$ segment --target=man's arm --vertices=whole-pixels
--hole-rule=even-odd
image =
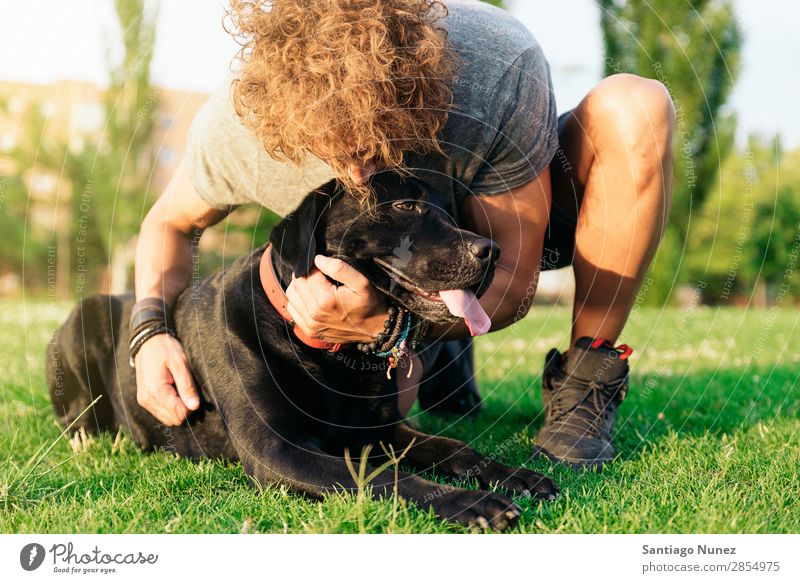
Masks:
[[[192,238],[198,236],[206,228],[221,221],[230,212],[211,207],[196,192],[189,177],[185,161],[181,162],[162,196],[158,199],[143,220],[136,250],[135,286],[137,299],[148,297],[162,298],[171,307],[178,295],[190,282],[192,266]]]
[[[492,330],[502,329],[525,316],[531,304],[538,282],[545,232],[548,224],[551,199],[550,171],[548,167],[531,181],[502,194],[487,196],[467,196],[460,210],[462,227],[494,240],[500,247],[501,251],[492,283],[479,302],[492,320]],[[431,337],[449,339],[467,337],[469,333],[464,322],[458,324],[435,329]]]
[[[169,306],[173,306],[178,295],[189,284],[192,271],[192,238],[200,236],[203,230],[223,219],[229,212],[213,208],[200,198],[191,183],[185,163],[182,161],[167,188],[148,213],[142,224],[137,245],[135,267],[136,300],[147,298],[161,298]],[[146,341],[136,356],[137,401],[165,425],[177,425],[182,423],[189,411],[199,407],[199,398],[185,354],[178,340],[167,334],[160,334]]]

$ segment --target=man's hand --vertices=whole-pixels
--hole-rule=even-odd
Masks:
[[[312,337],[335,343],[370,342],[382,331],[387,315],[387,306],[384,298],[363,275],[342,260],[319,255],[315,257],[315,267],[307,277],[295,278],[287,289],[288,310],[296,325],[305,333]],[[327,279],[326,275],[343,285],[337,287]]]
[[[160,334],[146,341],[136,356],[135,363],[138,403],[162,423],[169,426],[175,426],[183,423],[191,410],[197,410],[200,403],[185,353],[179,341],[168,334]]]

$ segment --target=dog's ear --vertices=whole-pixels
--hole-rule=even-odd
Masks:
[[[271,230],[270,241],[278,256],[291,267],[296,277],[306,276],[311,271],[315,255],[325,251],[325,235],[327,219],[326,213],[337,191],[336,185],[332,181],[308,194],[297,208],[288,215]]]

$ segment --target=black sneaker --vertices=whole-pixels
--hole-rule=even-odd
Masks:
[[[546,358],[542,381],[545,422],[535,439],[533,456],[543,455],[554,461],[565,463],[575,468],[598,468],[614,459],[615,453],[611,443],[611,435],[618,406],[625,398],[628,387],[629,366],[627,360],[633,350],[626,345],[613,346],[607,340],[582,337],[576,343],[573,349],[563,354],[555,349],[550,350]]]
[[[441,346],[436,347],[439,351],[432,365],[428,367],[419,385],[418,400],[422,409],[437,414],[473,415],[480,411],[483,405],[474,373],[474,349],[472,339],[466,339],[441,342]]]

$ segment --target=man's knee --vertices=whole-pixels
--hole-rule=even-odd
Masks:
[[[605,139],[621,140],[628,149],[645,154],[659,154],[658,159],[670,159],[675,122],[675,110],[670,94],[664,85],[656,80],[623,73],[610,76],[602,80],[591,92],[587,101],[587,113],[594,133],[599,142]],[[652,156],[646,155],[647,160]]]

